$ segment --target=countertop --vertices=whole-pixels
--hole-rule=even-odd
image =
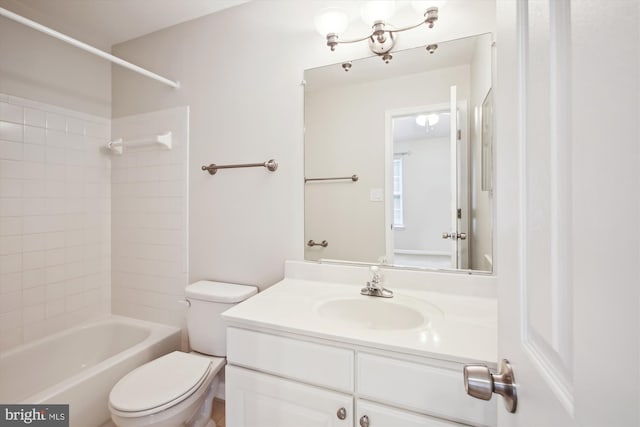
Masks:
[[[359,295],[362,286],[343,283],[336,283],[287,278],[253,297],[229,309],[222,315],[227,325],[254,329],[286,332],[366,347],[464,363],[473,362],[482,362],[494,365],[497,359],[497,304],[494,298],[460,295],[400,288],[393,288],[394,298],[386,299]],[[388,330],[384,329],[367,329],[320,317],[316,312],[323,302],[342,298],[375,299],[374,303],[406,304],[420,311],[427,318],[427,322],[411,329]]]

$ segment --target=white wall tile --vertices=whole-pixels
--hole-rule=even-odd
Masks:
[[[22,285],[23,289],[26,289],[46,284],[46,272],[44,268],[40,269],[28,270],[22,270]]]
[[[23,179],[28,180],[40,180],[45,178],[45,168],[43,168],[43,163],[38,163],[34,162],[24,161],[22,164]]]
[[[67,117],[67,132],[70,134],[84,135],[85,131],[85,122],[82,120],[75,118],[71,117]]]
[[[47,146],[45,153],[45,158],[47,163],[57,164],[64,165],[66,161],[65,150],[64,148],[59,148]]]
[[[45,264],[48,268],[50,266],[61,265],[65,263],[65,251],[63,247],[59,249],[53,249],[45,251]]]
[[[19,160],[23,160],[23,144],[20,142],[16,142],[6,141],[0,140],[0,159]]]
[[[17,272],[13,273],[4,274],[0,275],[0,295],[19,292],[22,290],[22,276],[21,272]]]
[[[23,225],[23,217],[0,217],[0,236],[22,236],[23,230],[22,223]]]
[[[32,252],[23,252],[23,270],[28,270],[41,269],[45,267],[45,251],[34,251]]]
[[[0,160],[0,179],[23,179],[23,166],[22,162],[18,161],[10,160]]]
[[[12,141],[19,142],[23,142],[23,125],[15,123],[0,121],[0,140]]]
[[[32,126],[24,126],[24,143],[43,145],[46,143],[46,129]]]
[[[45,150],[43,145],[24,143],[23,146],[23,158],[25,161],[41,163],[45,161]]]
[[[12,236],[0,236],[0,255],[5,255],[22,253],[22,236],[18,235],[14,235]]]
[[[25,107],[24,113],[25,115],[25,124],[28,125],[44,128],[46,127],[46,112],[42,110],[33,108]]]
[[[0,197],[14,198],[18,198],[22,197],[23,193],[23,184],[22,180],[16,179],[7,179],[0,178]],[[1,163],[0,167],[2,167]]]
[[[23,311],[22,320],[24,325],[27,325],[44,320],[45,318],[45,311],[44,296],[40,299],[44,302],[37,304],[31,305],[28,301],[24,304],[30,304],[24,307]],[[39,289],[38,287],[33,289]]]
[[[0,102],[0,120],[22,124],[24,123],[24,114],[22,106],[12,104],[4,102]]]
[[[11,97],[9,103],[0,100],[0,295],[0,351],[55,332],[79,322],[106,314],[110,308],[110,197],[110,158],[100,151],[110,134],[110,122],[99,118],[91,119],[85,114]],[[15,320],[9,328],[3,321],[10,318]],[[92,136],[85,137],[87,127]],[[92,250],[86,251],[87,243]]]
[[[187,151],[178,149],[166,151],[141,149],[127,151],[114,162],[111,172],[112,275],[112,308],[113,312],[169,324],[183,325],[183,309],[175,304],[175,299],[184,295],[184,288],[188,281],[186,255],[187,231]],[[188,109],[173,109],[113,120],[113,133],[126,139],[142,135],[158,133],[171,129],[178,140],[187,141]]]
[[[52,147],[65,148],[67,144],[67,135],[66,131],[47,129],[46,132],[46,145]]]
[[[61,131],[66,132],[67,126],[66,121],[66,117],[63,115],[55,113],[47,112],[46,115],[46,126],[48,130],[57,130]]]
[[[65,311],[65,301],[64,297],[54,299],[47,299],[45,306],[45,315],[47,319],[63,314]]]
[[[0,313],[6,313],[20,309],[22,304],[22,293],[20,292],[11,293],[3,294],[0,300]]]
[[[18,198],[0,198],[0,217],[8,217],[23,216],[23,200]]]
[[[45,198],[25,198],[22,200],[23,204],[23,216],[38,215],[44,215],[48,212],[45,207]]]

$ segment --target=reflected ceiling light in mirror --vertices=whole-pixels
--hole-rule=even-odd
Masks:
[[[434,113],[434,114],[425,115],[425,114],[418,115],[415,120],[417,125],[421,126],[422,127],[426,127],[428,124],[428,127],[432,127],[439,122],[440,118],[439,119],[439,115]]]
[[[387,22],[395,12],[395,0],[372,0],[364,3],[361,8],[361,17],[366,24],[371,26],[371,33],[361,38],[346,40],[340,40],[339,35],[346,30],[348,23],[348,16],[345,12],[335,8],[325,9],[315,20],[317,31],[326,36],[327,44],[333,52],[339,43],[353,43],[368,40],[369,46],[372,52],[380,56],[387,64],[392,58],[390,52],[394,46],[396,33],[413,29],[425,24],[431,29],[438,18],[438,5],[442,5],[442,0],[420,1],[412,2],[414,7],[423,15],[423,20],[416,24],[407,27],[395,29],[386,29]]]

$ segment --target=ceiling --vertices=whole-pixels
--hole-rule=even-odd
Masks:
[[[248,2],[250,0],[0,0],[0,6],[32,20],[107,51],[113,45],[171,26]]]

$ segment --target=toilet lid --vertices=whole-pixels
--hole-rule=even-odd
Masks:
[[[124,377],[115,385],[110,394],[110,403],[113,408],[125,412],[136,412],[147,411],[155,408],[162,409],[169,404],[177,404],[191,395],[204,381],[211,368],[211,361],[206,358],[177,351],[174,351],[137,368],[132,371]]]

